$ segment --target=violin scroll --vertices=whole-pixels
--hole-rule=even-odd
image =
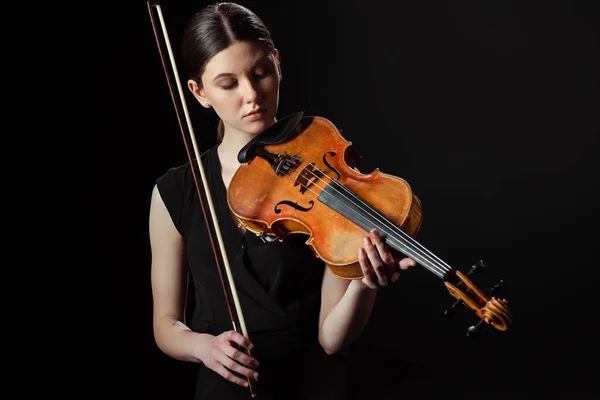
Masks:
[[[468,328],[467,335],[473,338],[475,338],[484,326],[485,322],[500,331],[506,331],[508,327],[512,322],[512,317],[508,308],[508,301],[487,296],[472,283],[467,277],[481,271],[484,267],[483,262],[479,261],[472,268],[466,276],[459,271],[454,270],[452,276],[455,282],[451,282],[451,278],[444,281],[444,282],[450,294],[457,299],[454,303],[444,314],[448,318],[452,316],[457,305],[461,303],[475,312],[480,319],[478,323]],[[503,286],[503,281],[501,281],[490,289],[489,295],[491,295]]]

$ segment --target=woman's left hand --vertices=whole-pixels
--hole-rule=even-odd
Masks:
[[[406,270],[417,265],[414,260],[406,256],[394,257],[390,249],[385,243],[383,239],[377,230],[373,229],[368,236],[364,237],[364,247],[358,249],[358,259],[364,276],[362,280],[363,284],[372,289],[375,289],[389,284],[398,280],[402,270]]]

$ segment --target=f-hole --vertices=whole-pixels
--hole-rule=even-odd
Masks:
[[[333,158],[336,154],[336,152],[331,151],[324,154],[322,159],[324,164],[328,166],[331,170],[337,174],[337,178],[338,180],[341,176],[341,175],[327,160],[327,155],[331,155]]]
[[[276,214],[280,214],[281,212],[281,208],[280,210],[279,205],[287,205],[300,211],[305,212],[310,211],[313,207],[314,205],[314,201],[312,200],[309,201],[310,207],[303,207],[298,204],[288,200],[284,200],[282,201],[281,201],[275,205],[274,210]]]

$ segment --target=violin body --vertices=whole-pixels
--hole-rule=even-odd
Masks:
[[[282,241],[290,234],[303,234],[307,236],[306,243],[334,274],[345,279],[362,279],[363,275],[358,259],[358,250],[371,229],[377,229],[389,247],[412,259],[442,279],[448,291],[456,300],[452,308],[446,311],[446,316],[451,316],[456,306],[461,303],[475,312],[480,319],[478,324],[469,328],[468,333],[472,337],[479,331],[481,324],[486,323],[504,332],[512,321],[507,301],[489,297],[473,284],[467,277],[483,269],[483,262],[479,262],[465,275],[452,268],[415,239],[423,219],[421,202],[403,178],[384,173],[377,169],[367,175],[352,168],[359,155],[330,120],[318,116],[306,117],[299,113],[277,123],[246,145],[237,156],[241,164],[230,182],[227,199],[231,211],[248,230],[260,236],[265,236]],[[491,294],[502,285],[498,284],[491,289]]]
[[[311,172],[318,170],[343,185],[408,234],[415,235],[420,227],[422,219],[421,203],[405,180],[376,170],[369,174],[363,174],[349,166],[347,159],[352,143],[344,139],[338,129],[327,119],[320,117],[304,117],[312,120],[302,133],[288,142],[265,146],[265,150],[273,154],[292,154],[302,161],[292,173],[281,176],[275,173],[270,163],[264,158],[256,157],[248,163],[242,164],[232,179],[228,193],[228,202],[232,211],[249,230],[260,235],[274,235],[281,241],[291,234],[304,234],[308,236],[306,243],[326,264],[335,275],[348,279],[362,279],[362,273],[357,257],[357,249],[363,245],[362,240],[369,232],[318,200],[318,194],[330,180]]]

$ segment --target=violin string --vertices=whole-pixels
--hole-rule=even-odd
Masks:
[[[380,229],[383,235],[388,235],[388,238],[394,242],[403,244],[406,249],[411,250],[415,253],[414,255],[406,251],[405,252],[407,256],[411,256],[441,278],[450,268],[443,265],[441,261],[434,255],[410,237],[404,232],[392,224],[386,221],[385,217],[378,218],[377,213],[373,214],[369,212],[369,208],[360,208],[357,204],[350,201],[351,205],[357,206],[359,211],[364,212],[373,219],[380,223]],[[359,213],[355,213],[356,217],[362,221],[372,222]],[[354,197],[354,194],[338,182],[334,181],[339,186],[349,192],[350,195]],[[339,192],[343,198],[349,199],[342,192],[331,185],[334,191]],[[389,228],[393,232],[388,232]],[[330,193],[329,196],[334,197]]]
[[[416,254],[416,256],[409,253],[405,255],[413,258],[421,264],[439,277],[443,279],[444,273],[448,271],[448,268],[441,265],[435,265],[439,263],[434,260],[428,259],[427,254],[426,255],[427,250],[420,249],[414,246],[410,247],[407,242],[401,238],[398,240],[386,230],[386,227],[384,227],[379,229],[383,234],[387,234],[389,239],[393,241],[403,243],[409,250],[413,250]],[[310,191],[317,196],[319,195],[316,192],[302,184],[301,185]],[[365,222],[365,218],[360,214],[356,214],[358,219]],[[395,226],[392,230],[396,230]],[[336,189],[333,189],[338,192],[340,192]],[[319,186],[314,184],[322,190]],[[366,218],[367,222],[370,221]],[[342,196],[344,196],[342,192]],[[398,233],[399,231],[395,232]]]
[[[351,191],[335,179],[328,176],[321,169],[316,170],[326,176],[334,183],[339,186],[357,201],[361,203],[366,207],[362,207],[347,197],[342,191],[338,190],[335,186],[328,183],[312,171],[307,171],[317,179],[330,186],[351,204],[357,206],[359,210],[366,212],[369,216],[383,225],[388,225],[387,228],[392,230],[398,237],[400,242],[410,249],[414,250],[418,256],[423,257],[426,261],[422,264],[431,263],[430,268],[437,270],[433,272],[440,276],[452,269],[435,255],[403,231],[390,222]],[[302,183],[301,185],[318,197],[317,193]],[[395,237],[383,229],[383,233],[390,235],[390,239]],[[313,181],[313,184],[323,191],[323,189]],[[362,217],[359,213],[357,217]]]
[[[375,215],[374,219],[378,221],[381,224],[387,224],[399,236],[404,237],[404,245],[412,244],[416,250],[419,250],[432,257],[438,260],[429,259],[428,261],[433,264],[438,263],[438,266],[432,266],[446,272],[452,269],[448,266],[442,260],[423,246],[422,244],[415,240],[393,224],[376,210],[362,200],[358,196],[336,180],[330,177],[321,170],[322,169],[315,169],[323,175],[320,176],[326,176],[346,191],[351,196],[362,204],[367,208],[363,208],[359,206],[357,208],[362,211],[366,211],[369,216],[373,217],[373,215],[369,213],[369,210],[373,211]],[[356,205],[356,203],[354,203],[340,191],[333,186],[331,186],[333,190],[339,193],[351,204]],[[312,171],[307,171],[310,173],[317,179],[321,181],[326,185],[332,185],[324,180]],[[319,195],[308,187],[302,184],[307,190],[309,190],[318,197]],[[302,160],[292,155],[291,157],[297,160],[301,163]],[[312,183],[322,191],[325,190],[315,183]],[[301,164],[296,163],[296,167]]]
[[[426,248],[420,243],[393,224],[386,218],[361,199],[354,193],[336,180],[325,174],[321,169],[317,168],[316,171],[320,172],[322,176],[326,176],[333,182],[338,185],[352,197],[356,200],[364,205],[364,208],[359,206],[356,202],[353,202],[334,186],[328,183],[312,171],[306,170],[317,179],[321,181],[326,185],[330,185],[333,190],[341,194],[351,205],[355,205],[360,211],[366,212],[369,216],[383,225],[387,224],[390,229],[399,237],[398,241],[406,247],[415,251],[417,255],[424,258],[424,262],[420,262],[426,267],[429,267],[432,271],[442,278],[445,273],[453,269],[442,260]],[[302,160],[294,156],[290,156],[296,160],[295,165],[297,167],[301,165]],[[305,188],[313,193],[318,197],[318,194],[306,186],[302,184]],[[313,184],[323,191],[323,189],[313,181]],[[360,213],[356,215],[364,221]],[[391,239],[395,239],[393,235],[389,235]],[[368,211],[373,211],[374,216]],[[428,263],[431,265],[426,265]]]
[[[333,183],[338,186],[344,191],[366,206],[366,208],[358,209],[374,212],[370,216],[377,220],[388,228],[390,228],[397,236],[392,238],[404,244],[407,248],[417,252],[415,254],[424,258],[422,264],[430,263],[430,268],[437,269],[438,271],[442,271],[442,275],[452,269],[438,257],[409,235],[388,220],[376,210],[372,208],[361,199],[354,193],[336,180],[332,179]]]

